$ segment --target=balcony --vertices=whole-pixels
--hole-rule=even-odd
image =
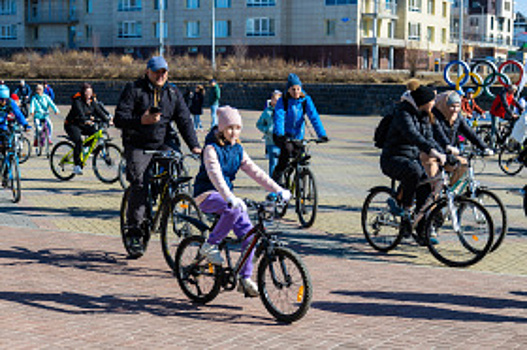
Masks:
[[[361,40],[361,45],[365,45],[368,46],[373,45],[377,45],[383,47],[387,47],[391,46],[396,47],[405,47],[406,43],[405,40],[401,39],[382,37],[362,37]]]
[[[388,2],[381,0],[367,0],[362,2],[361,9],[362,14],[365,16],[390,19],[398,19],[397,12],[397,2]],[[375,13],[375,2],[377,2],[377,10]]]
[[[26,23],[29,25],[56,24],[72,25],[79,22],[76,6],[74,0],[51,0],[33,1],[27,2],[26,7],[27,12],[26,19]]]

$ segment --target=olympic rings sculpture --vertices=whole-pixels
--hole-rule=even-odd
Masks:
[[[466,95],[462,88],[470,81],[477,87],[473,97],[478,97],[483,91],[488,96],[494,99],[495,95],[490,91],[490,87],[498,81],[504,87],[514,84],[518,86],[518,94],[522,91],[527,82],[527,77],[526,68],[521,62],[514,60],[508,60],[502,63],[497,67],[492,61],[486,60],[477,60],[470,66],[465,61],[455,60],[448,63],[445,67],[443,75],[444,80],[450,87],[455,88],[460,95]],[[513,66],[517,68],[519,72],[519,79],[513,83],[510,78],[504,71],[506,66]],[[455,65],[464,72],[454,81],[450,80],[450,71]],[[478,72],[482,67],[487,67],[490,73],[483,79]]]

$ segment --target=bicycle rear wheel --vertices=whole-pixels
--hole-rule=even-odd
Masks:
[[[303,168],[297,176],[298,176],[296,183],[297,187],[296,198],[296,209],[299,220],[303,228],[311,227],[314,223],[316,217],[318,201],[316,183],[313,173],[307,168]]]
[[[8,181],[8,186],[12,193],[13,199],[11,200],[15,203],[19,202],[21,198],[21,193],[20,172],[18,163],[14,157],[11,157],[10,162],[10,170],[8,176],[9,176]]]
[[[313,289],[310,276],[307,268],[301,259],[295,252],[290,249],[282,247],[276,247],[270,256],[264,256],[260,261],[258,268],[258,286],[261,300],[269,313],[279,321],[289,323],[299,320],[306,314],[310,306],[313,293]]]
[[[101,181],[105,183],[112,183],[116,182],[119,178],[119,172],[120,170],[119,165],[122,158],[122,153],[120,149],[117,145],[111,143],[107,143],[102,146],[98,147],[95,151],[94,156],[92,162],[93,170],[97,178]]]
[[[179,285],[185,295],[190,299],[197,303],[204,304],[214,299],[219,293],[221,287],[220,272],[221,268],[210,263],[204,258],[199,256],[199,250],[201,246],[205,241],[205,238],[200,236],[189,236],[181,242],[176,252],[175,260],[174,273],[177,279]]]
[[[391,189],[384,187],[379,187],[370,191],[364,202],[361,213],[361,223],[363,232],[368,243],[375,249],[382,252],[387,252],[395,248],[402,241],[402,236],[400,233],[400,218],[392,214],[388,205],[388,199],[393,198]]]
[[[21,136],[18,140],[17,147],[17,151],[19,158],[19,163],[21,164],[25,162],[29,159],[31,152],[31,145],[29,140],[25,136]]]
[[[72,179],[75,175],[73,172],[74,165],[73,154],[73,144],[68,141],[63,141],[58,143],[57,143],[51,152],[50,161],[50,166],[53,173],[59,180],[66,181]]]
[[[513,176],[517,174],[522,170],[524,166],[523,162],[519,160],[519,156],[520,150],[515,148],[512,149],[508,147],[505,147],[500,150],[498,161],[501,170],[508,175]]]
[[[489,190],[482,188],[478,188],[476,191],[475,199],[478,203],[482,204],[489,213],[491,217],[493,222],[494,232],[494,241],[490,251],[491,252],[495,251],[499,247],[503,241],[507,233],[508,228],[507,213],[504,205],[500,198],[494,193]]]
[[[494,230],[491,216],[485,208],[479,203],[471,199],[459,197],[454,200],[454,207],[452,211],[448,207],[448,202],[445,200],[439,201],[435,207],[428,216],[426,224],[426,231],[428,246],[429,250],[434,257],[442,263],[452,267],[464,267],[472,265],[478,262],[488,253],[492,246],[493,242]],[[429,242],[433,236],[438,242],[436,245]],[[455,222],[453,221],[457,221],[457,229]]]
[[[170,204],[163,214],[161,221],[161,242],[163,254],[166,261],[170,268],[174,270],[175,264],[175,257],[177,248],[181,240],[192,235],[201,235],[201,232],[193,225],[188,222],[184,217],[191,217],[201,221],[202,217],[200,209],[192,197],[185,193],[179,193],[172,199]]]

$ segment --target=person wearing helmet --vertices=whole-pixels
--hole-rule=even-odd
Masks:
[[[23,126],[26,131],[31,128],[30,127],[23,114],[20,110],[18,106],[10,97],[10,92],[9,88],[5,85],[0,85],[0,141],[2,145],[2,153],[4,149],[3,145],[6,139],[9,131],[8,126],[8,118],[10,114],[14,115],[18,123]]]
[[[471,120],[475,113],[484,116],[485,112],[476,102],[474,96],[474,91],[472,88],[468,88],[465,94],[462,98],[461,105],[461,111],[464,116],[467,120]]]
[[[31,94],[32,92],[30,86],[25,83],[25,80],[21,80],[19,85],[18,88],[13,92],[19,97],[20,101],[20,104],[22,113],[27,117],[28,115],[28,111]]]

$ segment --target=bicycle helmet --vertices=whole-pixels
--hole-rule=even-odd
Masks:
[[[474,89],[470,88],[469,87],[466,91],[467,95],[469,93],[474,93],[475,92]]]
[[[10,97],[10,92],[9,88],[5,85],[0,85],[0,99],[9,99]]]

